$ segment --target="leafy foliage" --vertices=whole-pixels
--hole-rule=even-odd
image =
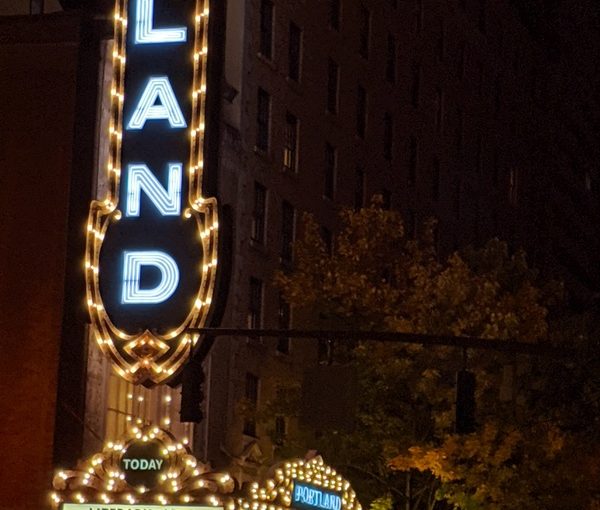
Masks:
[[[374,509],[385,504],[385,497],[392,497],[395,506],[414,510],[455,507],[464,509],[553,508],[584,508],[591,496],[585,484],[600,485],[589,455],[581,456],[582,440],[591,440],[590,428],[597,427],[598,385],[573,363],[540,361],[536,359],[471,349],[466,364],[477,377],[477,432],[467,436],[454,435],[455,372],[465,365],[463,353],[451,348],[376,342],[344,343],[338,347],[338,360],[355,365],[359,379],[357,426],[351,434],[329,429],[316,437],[304,432],[288,438],[285,447],[301,449],[309,444],[318,448],[352,480],[364,500],[373,500]],[[407,239],[399,213],[382,209],[376,199],[368,209],[342,211],[334,248],[330,253],[320,236],[318,224],[309,216],[304,218],[303,237],[294,244],[294,271],[277,273],[276,282],[289,302],[297,309],[322,317],[333,327],[449,335],[518,340],[539,343],[560,341],[562,337],[549,330],[549,307],[560,301],[561,287],[554,282],[541,282],[521,251],[510,255],[506,244],[494,239],[479,249],[470,248],[440,261],[434,245],[436,222],[428,221],[417,239]],[[555,377],[556,373],[569,378],[572,392],[586,392],[588,405],[579,405],[580,393],[569,400],[565,384]],[[575,421],[582,430],[569,430],[570,405],[581,414]],[[282,402],[271,402],[274,409]]]

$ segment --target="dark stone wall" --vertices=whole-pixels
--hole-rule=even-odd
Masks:
[[[59,351],[63,321],[70,183],[71,177],[75,115],[79,20],[76,16],[52,16],[45,20],[17,18],[0,20],[0,95],[2,103],[0,122],[0,433],[3,445],[0,478],[2,482],[1,509],[37,509],[47,507],[47,496],[53,473],[52,463]]]

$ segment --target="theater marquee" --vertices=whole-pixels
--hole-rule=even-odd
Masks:
[[[74,469],[56,472],[53,482],[53,491],[50,495],[53,507],[62,510],[188,510],[207,510],[211,508],[225,510],[362,510],[351,484],[318,455],[308,459],[295,459],[279,463],[267,470],[273,477],[268,479],[260,478],[242,487],[241,480],[248,483],[250,475],[245,473],[238,482],[228,473],[214,472],[211,467],[195,458],[188,446],[180,442],[167,430],[151,425],[132,427],[122,440],[107,443],[102,451],[94,454]]]
[[[186,329],[205,325],[210,308],[216,275],[218,222],[216,199],[203,196],[202,187],[205,118],[208,0],[117,0],[115,14],[115,37],[109,137],[109,158],[107,169],[109,189],[104,200],[91,202],[87,229],[86,266],[87,301],[94,335],[103,352],[109,356],[119,374],[129,381],[149,386],[166,381],[179,370],[201,338],[186,333]]]

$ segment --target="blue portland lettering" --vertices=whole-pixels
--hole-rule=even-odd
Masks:
[[[325,491],[312,486],[296,483],[295,482],[293,496],[293,503],[325,510],[341,510],[341,498],[339,495]]]

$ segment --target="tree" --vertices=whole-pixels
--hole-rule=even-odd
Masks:
[[[464,508],[513,508],[516,503],[523,508],[563,508],[564,498],[576,493],[581,501],[589,499],[589,491],[579,489],[586,476],[573,465],[570,449],[581,443],[556,420],[560,403],[553,403],[539,394],[551,375],[552,364],[481,350],[468,352],[468,360],[453,348],[435,348],[371,342],[346,343],[337,346],[337,361],[355,365],[359,380],[357,424],[352,434],[331,430],[316,438],[289,437],[287,447],[309,443],[316,446],[354,482],[364,499],[373,500],[378,509],[391,501],[405,509]],[[417,239],[407,239],[399,213],[383,209],[376,198],[371,206],[357,211],[341,210],[340,229],[331,253],[321,238],[318,226],[310,216],[304,218],[303,237],[294,244],[294,270],[276,274],[276,282],[294,308],[321,316],[329,325],[367,330],[383,330],[543,342],[550,341],[548,311],[558,300],[561,288],[552,282],[544,283],[527,264],[524,252],[510,254],[505,243],[492,239],[481,249],[466,249],[441,261],[434,245],[436,222],[428,221]],[[478,431],[463,438],[453,433],[456,370],[466,367],[476,374]],[[574,469],[569,475],[561,472],[568,466]],[[270,402],[271,410],[282,402]]]

